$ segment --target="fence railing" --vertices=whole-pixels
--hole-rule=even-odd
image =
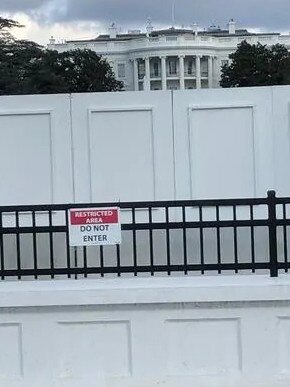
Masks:
[[[288,257],[290,236],[290,198],[277,198],[274,191],[269,191],[266,198],[143,202],[60,205],[12,206],[0,206],[0,278],[4,280],[10,278],[18,279],[59,278],[80,278],[116,275],[120,276],[188,274],[259,273],[269,272],[272,277],[278,276],[279,271],[288,272],[290,265]],[[70,247],[68,221],[70,208],[110,207],[117,206],[121,209],[122,244],[109,246]]]

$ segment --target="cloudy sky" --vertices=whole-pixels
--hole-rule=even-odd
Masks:
[[[102,32],[106,32],[108,24],[114,21],[122,33],[130,29],[144,29],[146,25],[146,18],[151,17],[154,27],[170,26],[172,22],[172,4],[175,3],[175,25],[180,26],[190,26],[193,22],[197,22],[201,28],[214,24],[224,27],[229,19],[233,18],[238,22],[238,26],[258,31],[276,31],[287,33],[290,29],[290,0],[141,0],[13,0],[0,0],[0,16],[11,17],[23,23],[26,27],[19,30],[14,30],[14,34],[19,37],[31,39],[45,45],[51,35],[58,39],[91,38]]]

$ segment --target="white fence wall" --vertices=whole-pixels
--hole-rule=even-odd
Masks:
[[[272,89],[273,100],[272,98],[273,105],[272,109],[273,113],[272,129],[274,134],[274,155],[275,165],[274,174],[275,178],[274,185],[278,190],[280,195],[285,195],[289,196],[289,190],[290,192],[289,183],[290,185],[289,179],[290,151],[289,153],[290,145],[290,91],[289,87],[276,87]]]
[[[275,279],[253,276],[186,278],[133,279],[11,283],[2,283],[0,290],[0,385],[4,387],[121,387],[141,387],[145,386],[184,387],[290,387],[290,287],[289,276],[285,275]]]
[[[73,200],[72,164],[71,157],[71,133],[70,110],[70,97],[66,95],[0,97],[0,201],[1,205],[14,204],[27,204],[46,203],[69,202]]]
[[[0,288],[0,387],[96,387],[141,387],[146,386],[183,387],[259,387],[290,387],[290,277],[281,275],[276,279],[256,275],[251,277],[241,276],[117,279],[74,281],[4,282]],[[264,196],[267,189],[275,188],[279,195],[290,195],[290,87],[277,87],[231,90],[211,90],[168,92],[0,97],[0,204],[23,204],[69,202],[178,199],[217,197]],[[15,242],[11,240],[11,249],[6,261],[15,269]],[[31,245],[27,242],[24,247],[28,259],[24,267],[33,265]],[[59,262],[65,257],[63,240],[56,240]],[[39,264],[44,266],[50,261],[45,247]],[[261,235],[261,254],[265,256],[267,247]],[[139,263],[145,261],[146,251],[140,242],[138,246],[143,253]],[[41,214],[37,222],[47,222],[46,214]],[[15,220],[4,215],[4,221],[9,224]],[[29,222],[24,212],[19,221]],[[246,255],[248,243],[242,246]]]
[[[27,204],[73,202],[90,202],[206,198],[264,196],[267,189],[276,189],[279,195],[290,195],[290,126],[289,122],[290,90],[289,86],[259,88],[150,92],[105,93],[64,95],[0,97],[0,204]]]
[[[113,201],[158,200],[174,197],[173,141],[171,102],[171,96],[170,92],[160,93],[132,93],[106,93],[79,95],[72,95],[72,123],[74,147],[74,161],[76,201],[99,202]]]
[[[272,88],[247,88],[236,90],[220,90],[215,93],[174,93],[175,160],[176,168],[176,186],[178,198],[203,198],[246,197],[264,196],[266,191],[274,186],[273,181],[274,170],[273,161],[272,93]]]

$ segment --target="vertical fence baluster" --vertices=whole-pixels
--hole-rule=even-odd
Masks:
[[[78,247],[73,247],[74,264],[74,268],[77,269],[78,267]],[[74,278],[77,279],[78,279],[78,275],[76,271],[75,274]]]
[[[32,218],[33,236],[33,253],[34,271],[35,271],[34,278],[36,279],[38,278],[37,269],[38,271],[37,247],[37,238],[35,228],[36,230],[36,214],[34,209],[32,212]]]
[[[285,223],[287,219],[286,206],[285,202],[283,205],[283,218],[284,222],[283,229],[283,237],[284,253],[285,271],[287,274],[288,272],[288,266],[287,268],[288,260],[288,248],[287,244],[288,240],[287,235],[287,224]]]
[[[134,272],[134,276],[137,276],[137,263],[138,265],[137,256],[137,249],[136,234],[136,230],[137,229],[133,228],[133,258]],[[136,223],[136,212],[135,208],[132,208],[132,224],[135,225]]]
[[[18,278],[20,281],[21,277],[21,273],[20,275],[21,269],[21,261],[20,244],[20,230],[19,217],[19,213],[17,210],[15,214],[16,218],[16,226],[17,230],[16,235],[16,246],[17,260],[17,264]]]
[[[70,270],[71,268],[71,259],[70,252],[69,235],[69,210],[67,209],[65,210],[66,226],[66,240],[67,258],[67,266],[68,272],[67,274],[68,278],[71,278]]]
[[[101,273],[101,277],[104,277],[104,248],[101,244],[100,249],[100,261]]]
[[[171,263],[170,245],[170,237],[169,220],[169,207],[167,206],[165,207],[166,221],[166,226],[167,224],[166,233],[166,245],[167,263],[167,274],[170,275],[171,275],[171,267],[170,269]]]
[[[238,272],[238,251],[237,234],[237,228],[235,225],[233,229],[234,235],[234,255],[235,271],[236,275]],[[237,219],[237,212],[236,205],[234,205],[233,208],[233,220],[236,221]]]
[[[276,214],[276,195],[275,191],[268,191],[268,219],[269,239],[269,243],[270,263],[269,261],[270,273],[271,277],[278,277],[278,269],[277,246],[277,237]]]
[[[203,239],[204,241],[203,234],[203,229],[201,225],[200,227],[199,233],[200,247],[200,257],[201,265],[203,266],[205,262],[204,261],[204,246]],[[203,221],[202,206],[199,206],[199,221],[201,222]],[[203,270],[201,270],[201,273],[202,275],[206,272]]]
[[[222,273],[221,268],[221,245],[220,232],[220,228],[218,225],[216,229],[217,239],[217,257],[219,270],[218,268],[218,274],[220,274]],[[219,212],[219,206],[216,206],[216,220],[218,223],[220,219]]]
[[[254,226],[251,226],[251,261],[253,266],[252,269],[252,273],[255,273],[255,238]],[[250,205],[250,219],[252,223],[254,219],[253,205]]]
[[[85,245],[83,248],[83,255],[84,271],[84,278],[87,278],[88,277],[87,268],[87,248]]]
[[[52,210],[49,210],[49,241],[50,259],[50,267],[52,271],[51,278],[54,279],[54,245],[52,227]]]
[[[5,278],[4,272],[5,268],[4,248],[3,237],[3,222],[2,218],[3,214],[1,211],[0,216],[0,245],[1,263],[1,270],[2,274],[1,275],[1,279],[4,280]]]
[[[120,245],[118,244],[116,245],[117,261],[117,274],[119,278],[121,275],[121,266],[120,251]]]
[[[186,275],[188,274],[188,270],[187,265],[188,265],[187,254],[187,243],[186,226],[186,210],[185,206],[182,206],[182,213],[183,231],[183,247],[184,261],[184,265],[185,269],[184,270],[184,274]]]
[[[150,258],[151,272],[151,276],[154,276],[154,251],[153,242],[154,244],[153,238],[152,221],[152,207],[150,207],[148,208],[149,212],[149,235],[150,253]]]

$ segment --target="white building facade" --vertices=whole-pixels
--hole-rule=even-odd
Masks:
[[[96,39],[68,41],[57,43],[55,39],[51,38],[48,48],[56,50],[60,52],[75,49],[90,49],[107,58],[115,74],[116,78],[124,83],[125,91],[194,89],[219,87],[222,65],[229,63],[229,55],[237,49],[238,44],[245,40],[251,44],[259,43],[266,45],[283,44],[290,50],[290,36],[277,33],[267,33],[259,34],[251,33],[244,29],[236,29],[235,21],[230,21],[226,30],[214,26],[205,31],[199,31],[196,24],[190,29],[179,29],[172,27],[168,29],[155,31],[149,22],[147,32],[143,33],[139,30],[130,31],[126,34],[118,34],[115,25],[110,26],[108,35],[99,35]]]

